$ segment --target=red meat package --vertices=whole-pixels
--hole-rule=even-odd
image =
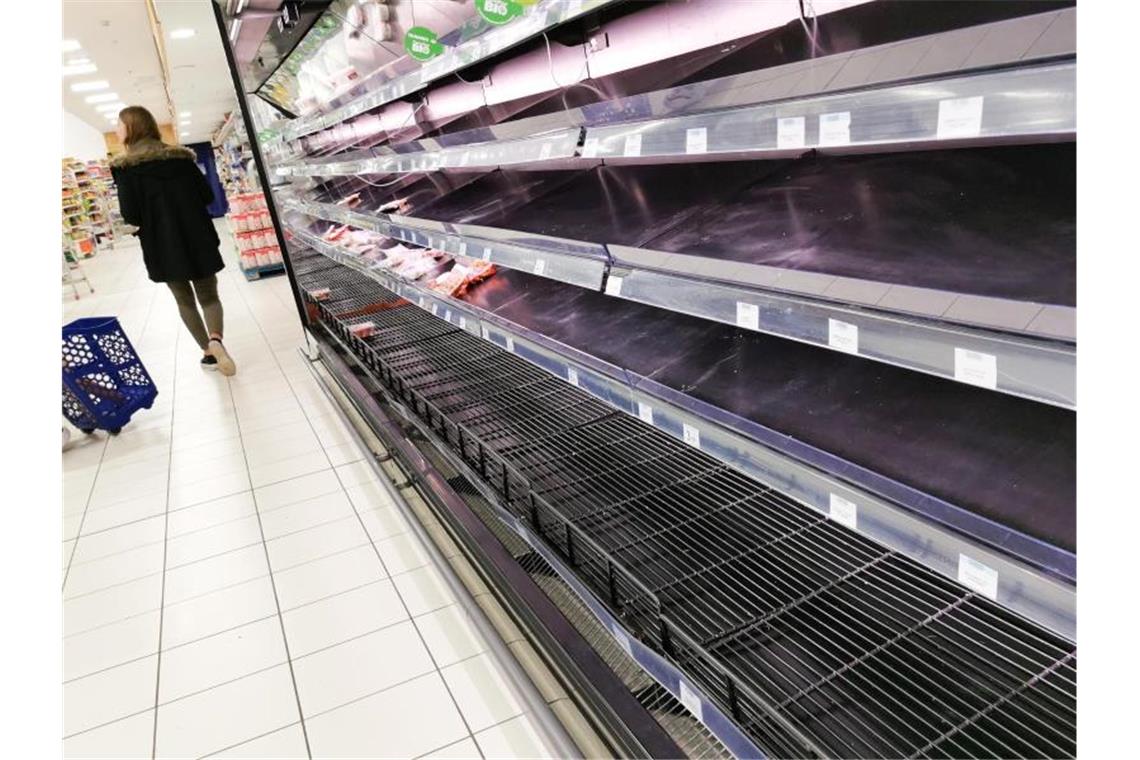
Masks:
[[[372,336],[376,330],[375,324],[370,321],[360,323],[351,325],[347,328],[355,337],[363,339]]]

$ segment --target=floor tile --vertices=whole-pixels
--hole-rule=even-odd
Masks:
[[[169,603],[165,609],[163,623],[163,646],[171,647],[264,618],[276,615],[277,610],[270,577],[264,576],[253,580],[235,584],[220,590],[179,603]]]
[[[239,469],[199,481],[171,487],[169,501],[170,509],[178,509],[217,499],[222,497],[239,493],[250,489],[251,485],[248,472],[244,469]]]
[[[65,683],[63,689],[64,713],[64,737],[124,718],[138,712],[153,708],[156,677],[157,657],[151,656],[146,658],[116,667],[76,680]]]
[[[376,549],[384,563],[385,567],[390,575],[394,575],[428,565],[431,560],[426,550],[414,533],[405,533],[375,542]]]
[[[261,532],[257,515],[251,515],[169,539],[166,544],[167,568],[176,567],[239,549],[261,544]]]
[[[323,758],[412,757],[467,737],[468,733],[438,674],[430,674],[305,721],[313,756]]]
[[[64,670],[64,681],[72,680],[146,656],[155,654],[158,650],[160,611],[154,610],[85,632],[63,638]]]
[[[280,666],[222,685],[203,693],[158,706],[155,754],[159,757],[198,757],[271,732],[296,722],[299,718],[288,665]]]
[[[421,755],[422,758],[434,760],[474,760],[482,758],[478,747],[473,740],[468,738]]]
[[[73,565],[64,588],[64,600],[114,586],[149,575],[162,572],[164,549],[162,543],[153,543],[87,562],[79,566]],[[78,543],[82,544],[82,537]]]
[[[362,461],[336,467],[336,472],[346,490],[353,486],[369,483],[377,480],[377,476],[373,469],[371,464]]]
[[[408,619],[406,612],[390,580],[385,579],[283,613],[284,626],[292,658],[298,658],[315,651]]]
[[[351,513],[327,523],[291,533],[272,539],[267,542],[271,566],[277,571],[291,567],[342,551],[371,544],[370,540],[355,514]]]
[[[168,518],[167,535],[172,539],[190,532],[200,530],[255,514],[255,508],[252,489],[250,490],[181,509],[171,511]]]
[[[72,562],[77,565],[111,556],[141,546],[153,543],[160,543],[164,540],[165,520],[161,514],[153,517],[96,533],[86,535],[78,543]]]
[[[165,575],[165,603],[169,605],[231,585],[269,574],[263,546],[256,545],[188,565],[168,569]]]
[[[305,501],[323,495],[342,491],[340,482],[332,470],[321,471],[255,489],[258,510],[265,513],[287,505]]]
[[[486,758],[548,758],[557,756],[553,746],[544,740],[542,735],[535,727],[527,715],[521,715],[499,725],[477,732],[474,737]]]
[[[411,527],[408,521],[396,506],[380,505],[373,508],[364,508],[357,506],[361,521],[372,540],[377,542],[381,542],[388,538],[410,532]],[[354,500],[354,505],[358,504]]]
[[[307,716],[315,715],[434,670],[432,662],[413,625],[407,622],[394,625],[294,660],[294,671],[303,712]]]
[[[525,707],[514,693],[511,686],[489,654],[484,653],[441,669],[444,678],[471,730],[476,732],[502,722],[523,712]]]
[[[430,565],[393,577],[393,581],[413,616],[417,616],[453,604],[457,601],[443,577],[434,566]]]
[[[106,759],[111,760],[149,760],[152,756],[154,709],[122,719],[98,728],[81,733],[65,740],[63,744],[63,755],[66,760]]]
[[[385,577],[380,563],[371,546],[363,546],[273,574],[282,610],[288,610],[309,602],[345,591]]]
[[[352,506],[344,492],[335,492],[268,511],[262,514],[262,522],[266,539],[271,540],[287,534],[324,524],[353,515]]]
[[[309,758],[304,735],[299,722],[295,724],[208,756],[212,758],[241,758],[249,760],[300,760]]]
[[[250,478],[255,487],[265,486],[294,478],[300,475],[313,473],[329,469],[331,465],[329,460],[323,449],[318,448],[308,452],[260,466],[250,468]]]
[[[161,607],[162,591],[162,574],[154,574],[130,582],[64,601],[64,636],[89,630]]]
[[[82,535],[88,535],[163,514],[166,510],[167,496],[165,488],[161,490],[124,499],[110,505],[94,506],[88,509],[82,525]]]
[[[458,603],[415,618],[415,622],[438,666],[442,668],[483,652],[486,645],[484,640],[477,630],[464,609]]]
[[[275,616],[206,637],[184,645],[164,649],[159,682],[159,703],[165,703],[285,662],[287,658],[279,620]]]

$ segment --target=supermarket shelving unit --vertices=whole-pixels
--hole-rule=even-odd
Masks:
[[[541,2],[503,27],[466,23],[447,36],[447,52],[424,64],[399,57],[313,113],[260,126],[254,153],[261,163],[300,312],[330,374],[404,460],[476,557],[508,544],[523,568],[533,559],[592,649],[616,646],[668,699],[645,708],[687,753],[821,757],[1075,755],[1075,8],[1066,3],[927,3],[815,3],[815,15],[778,1],[744,20],[727,5],[705,0],[683,6]],[[462,298],[444,296],[323,239],[332,225],[348,225],[414,246],[491,261],[499,272]],[[580,687],[595,716],[605,716],[607,700]],[[560,625],[550,618],[530,621],[537,638]],[[638,731],[631,729],[623,750],[636,754]],[[628,729],[632,712],[610,708]],[[377,211],[399,199],[403,213]]]

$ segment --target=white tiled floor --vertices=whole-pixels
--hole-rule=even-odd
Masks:
[[[66,757],[164,758],[185,757],[550,757],[554,744],[511,686],[489,648],[400,511],[362,460],[364,456],[297,354],[302,335],[287,283],[282,277],[247,284],[232,263],[220,276],[228,345],[240,368],[232,379],[200,370],[198,350],[182,327],[167,289],[147,281],[136,246],[100,253],[84,265],[97,293],[75,301],[65,297],[64,320],[93,315],[117,315],[160,390],[154,408],[138,413],[117,437],[78,434],[63,456],[64,498],[63,573],[65,696],[64,744]]]

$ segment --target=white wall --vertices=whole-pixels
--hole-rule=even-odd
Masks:
[[[105,158],[107,153],[107,147],[102,133],[70,112],[64,111],[63,150],[61,157],[72,157],[83,161]]]

